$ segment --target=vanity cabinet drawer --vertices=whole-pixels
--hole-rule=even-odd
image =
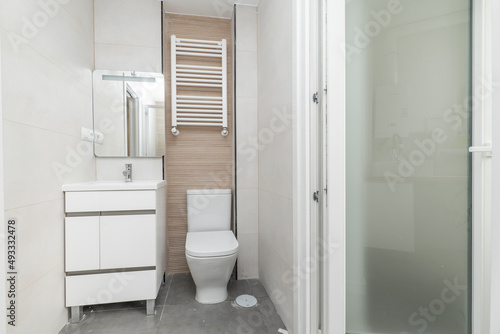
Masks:
[[[90,191],[86,192],[66,192],[65,203],[65,208],[66,212],[88,212],[111,211],[149,210],[155,210],[156,206],[156,195],[155,191]]]
[[[145,271],[139,271],[95,274],[66,276],[66,306],[68,307],[93,304],[122,302],[136,300],[155,299],[159,288],[156,281],[156,274],[155,270],[149,270]]]
[[[99,269],[99,216],[87,216],[85,217],[65,217],[65,266],[67,272],[95,270]]]
[[[156,215],[150,214],[148,215],[127,215],[105,216],[100,216],[100,265],[101,269],[107,269],[126,268],[155,266],[156,260],[156,242],[155,233]]]

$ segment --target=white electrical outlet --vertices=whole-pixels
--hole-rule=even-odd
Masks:
[[[91,129],[86,128],[82,127],[81,130],[81,139],[85,141],[94,142],[94,131]]]
[[[96,130],[94,133],[94,142],[98,144],[102,144],[104,139],[104,134],[101,132]]]

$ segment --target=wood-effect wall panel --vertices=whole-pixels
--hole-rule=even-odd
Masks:
[[[166,98],[166,145],[165,170],[167,182],[168,242],[168,273],[180,273],[189,271],[185,257],[185,242],[187,230],[187,208],[186,189],[216,188],[233,188],[233,109],[233,70],[232,53],[233,45],[230,20],[204,17],[169,14],[165,14],[164,23],[164,63]],[[227,39],[228,115],[228,124],[229,134],[226,138],[220,134],[221,128],[217,127],[195,127],[179,126],[180,136],[174,137],[171,133],[171,81],[170,37],[173,33],[180,38],[211,40]],[[215,96],[219,91],[212,89],[181,89],[178,94],[210,96]],[[209,64],[213,60],[209,59],[205,62],[188,61],[192,64]]]

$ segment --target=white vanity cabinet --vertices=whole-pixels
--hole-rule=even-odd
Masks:
[[[66,288],[66,306],[71,308],[73,322],[80,321],[82,314],[82,306],[138,300],[146,300],[147,314],[154,314],[154,303],[166,271],[167,260],[166,239],[166,183],[162,181],[139,181],[131,183],[115,182],[93,182],[66,185],[62,187],[65,194],[65,254]]]

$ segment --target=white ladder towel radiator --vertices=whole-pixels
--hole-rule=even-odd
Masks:
[[[221,135],[228,136],[227,105],[227,45],[226,40],[216,41],[188,39],[178,38],[172,34],[171,39],[171,64],[172,126],[171,131],[174,136],[180,135],[177,126],[222,126]],[[184,95],[178,95],[178,87],[203,88],[220,88],[220,95],[214,96]],[[221,58],[220,66],[209,66],[180,64],[177,57],[197,57],[194,59],[213,58]]]

